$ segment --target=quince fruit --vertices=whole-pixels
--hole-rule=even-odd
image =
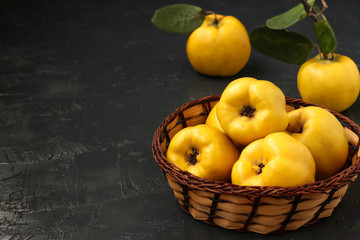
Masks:
[[[360,86],[360,78],[359,71],[355,63],[349,57],[338,54],[334,54],[332,59],[322,59],[320,55],[308,60],[300,67],[297,78],[297,83],[299,92],[302,98],[306,101],[318,104],[326,107],[337,112],[341,112],[348,108],[356,101],[359,94]]]
[[[231,170],[233,165],[238,158],[240,154],[238,150],[228,137],[218,129],[205,124],[201,124],[184,128],[174,135],[170,142],[167,152],[167,159],[183,171],[187,171],[199,177],[206,179],[226,181],[230,181]]]
[[[341,169],[345,165],[348,155],[348,140],[344,128],[335,116],[325,109],[319,107],[307,106],[309,107],[300,108],[293,111],[289,112],[289,125],[286,130],[295,138],[308,147],[314,158],[316,165],[316,180],[324,179],[333,175]]]
[[[205,124],[212,126],[216,128],[217,128],[223,132],[224,132],[224,131],[221,126],[217,117],[217,108],[218,104],[217,102],[211,110],[206,120]]]
[[[246,64],[250,56],[251,48],[249,37],[246,29],[242,23],[236,18],[232,16],[225,16],[218,14],[211,14],[205,16],[203,23],[196,29],[192,32],[188,38],[186,46],[186,50],[189,61],[195,70],[202,74],[210,76],[218,76],[223,77],[232,76],[238,73]]]
[[[255,140],[262,138],[271,133],[285,130],[289,121],[285,106],[286,102],[285,97],[281,89],[269,81],[247,77],[243,77],[233,81],[226,87],[221,96],[217,108],[217,117],[222,128],[227,135],[238,145],[244,146]]]
[[[232,178],[232,183],[243,186],[269,186],[292,187],[299,186],[304,184],[313,183],[315,180],[315,163],[312,155],[310,151],[303,143],[284,132],[277,132],[268,135],[264,138],[256,140],[244,148],[238,160],[233,166],[231,178]]]

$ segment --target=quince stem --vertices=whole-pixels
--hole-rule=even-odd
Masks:
[[[334,58],[334,54],[335,53],[331,52],[330,53],[326,55],[322,53],[321,52],[320,58],[323,60],[331,60],[331,62]]]
[[[331,62],[334,58],[334,54],[335,53],[331,52],[327,54],[324,54],[322,53],[320,48],[317,44],[313,43],[312,42],[313,46],[317,48],[319,53],[318,55],[319,55],[321,60],[331,60]]]
[[[205,11],[205,14],[209,15],[212,14],[214,15],[214,20],[213,24],[217,27],[219,23],[217,16],[217,14],[215,12],[211,11]]]

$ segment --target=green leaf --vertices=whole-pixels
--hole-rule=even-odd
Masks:
[[[306,61],[309,57],[312,50],[313,46],[312,42],[306,37],[298,33],[292,32],[285,30],[276,30],[270,29],[264,25],[253,30],[250,34],[250,39],[252,47],[259,52],[263,54],[274,58],[288,63],[300,65]]]
[[[287,11],[271,18],[266,21],[266,26],[269,28],[274,29],[278,29],[278,30],[287,28],[294,24],[303,19],[307,16],[307,14],[302,3],[301,5],[301,3]],[[307,2],[311,7],[312,8],[314,4],[315,0],[307,0]]]
[[[328,22],[324,20],[320,20],[322,21],[317,21],[314,25],[314,30],[320,49],[323,54],[326,55],[331,52],[335,50],[337,44],[334,32]]]
[[[201,25],[205,17],[203,10],[199,7],[193,5],[187,4],[173,4],[164,7],[156,11],[154,15],[151,20],[154,25],[160,29],[171,33],[184,34],[189,34],[194,30]]]

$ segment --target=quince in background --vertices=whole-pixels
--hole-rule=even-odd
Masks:
[[[322,108],[310,106],[308,107],[300,108],[293,111],[289,112],[289,125],[286,130],[291,134],[291,136],[297,139],[305,145],[306,145],[313,155],[316,165],[316,180],[324,179],[333,175],[343,167],[347,159],[348,153],[348,142],[344,128],[334,115]]]
[[[338,112],[341,112],[350,107],[356,100],[358,96],[360,88],[360,76],[359,71],[355,63],[349,57],[336,54],[334,54],[333,59],[323,59],[318,55],[315,57],[306,61],[300,68],[298,73],[297,80],[298,89],[301,96],[305,101],[312,102],[321,105]]]
[[[341,112],[350,107],[356,100],[359,94],[360,86],[360,80],[359,71],[355,63],[351,58],[335,53],[338,44],[333,30],[324,13],[328,6],[325,1],[321,1],[323,7],[321,11],[313,0],[305,0],[287,11],[273,17],[266,21],[266,26],[260,26],[250,32],[250,40],[253,48],[263,54],[285,62],[300,65],[297,78],[298,90],[302,98],[306,101],[318,104],[338,112]],[[299,33],[291,31],[287,28],[307,17],[311,18],[314,22],[313,29],[317,40],[317,44],[312,42],[309,38]],[[315,46],[320,53],[310,60],[310,56]]]
[[[226,135],[218,129],[205,124],[202,124],[194,126],[188,127],[181,130],[171,139],[167,152],[167,159],[182,170],[187,171],[199,177],[206,179],[226,181],[230,181],[231,171],[233,165],[238,158],[240,153],[236,147]]]
[[[268,135],[264,138],[254,141],[244,148],[238,160],[233,166],[231,178],[232,178],[232,183],[243,186],[269,186],[292,187],[315,182],[315,163],[312,155],[309,149],[301,142],[284,132],[277,132]]]
[[[288,115],[285,108],[286,102],[285,97],[281,89],[269,81],[263,80],[258,80],[254,78],[245,77],[234,80],[226,87],[221,96],[217,108],[217,117],[222,128],[227,135],[237,144],[245,146],[255,140],[262,138],[271,133],[285,130],[289,122]]]
[[[189,35],[186,45],[186,51],[189,62],[196,71],[202,74],[210,76],[226,77],[236,75],[247,63],[251,53],[251,48],[249,36],[245,27],[240,20],[233,16],[225,16],[217,14],[212,11],[205,11],[200,7],[189,4],[179,3],[165,6],[157,10],[151,20],[156,27],[162,30],[172,33]]]
[[[251,48],[249,37],[246,29],[242,23],[236,18],[232,16],[225,16],[217,14],[211,14],[206,16],[201,26],[194,30],[190,35],[187,41],[186,48],[187,55],[190,62],[194,69],[200,73],[210,76],[219,76],[223,77],[232,76],[238,73],[246,64],[250,56]]]

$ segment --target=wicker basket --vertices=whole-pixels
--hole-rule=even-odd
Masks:
[[[241,232],[254,232],[262,234],[270,234],[299,229],[299,227],[311,225],[320,219],[331,215],[334,209],[340,202],[344,196],[349,186],[357,177],[360,170],[359,159],[360,154],[359,145],[360,127],[348,118],[336,112],[328,110],[338,118],[345,128],[349,142],[349,153],[347,165],[339,172],[333,176],[317,182],[297,187],[254,187],[240,186],[229,183],[203,179],[178,169],[166,159],[166,151],[171,138],[180,130],[186,127],[204,123],[210,111],[221,96],[209,96],[183,105],[177,109],[165,119],[156,131],[153,139],[152,148],[154,158],[162,170],[182,209],[196,219],[206,223]],[[288,111],[304,106],[316,105],[307,103],[302,100],[286,97]]]

